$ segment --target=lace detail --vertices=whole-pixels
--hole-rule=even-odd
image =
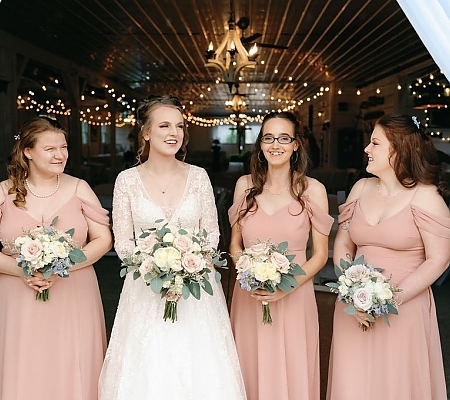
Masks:
[[[163,321],[164,301],[140,280],[134,281],[132,276],[128,275],[125,280],[99,384],[99,400],[144,400],[148,399],[241,400],[246,398],[226,304],[221,286],[211,275],[210,280],[215,295],[210,296],[203,292],[200,300],[193,299],[181,300],[178,306],[178,321],[173,323]],[[134,245],[130,238],[138,235],[141,230],[151,227],[155,220],[163,218],[171,224],[177,224],[191,230],[206,229],[210,234],[210,246],[217,247],[219,236],[216,208],[211,184],[205,170],[190,165],[184,196],[176,210],[158,207],[146,192],[135,167],[119,173],[115,185],[113,203],[113,228],[115,236],[115,249],[121,259],[131,251]]]

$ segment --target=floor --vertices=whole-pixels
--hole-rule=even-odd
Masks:
[[[332,334],[332,320],[334,309],[335,295],[329,292],[327,287],[319,284],[324,282],[332,272],[332,265],[328,265],[322,270],[321,279],[317,279],[316,292],[316,299],[319,312],[321,359],[321,387],[323,395],[326,390],[328,357]],[[108,338],[111,331],[123,281],[119,276],[120,262],[116,255],[112,254],[104,257],[95,264],[104,306]],[[439,285],[433,285],[433,291],[435,298],[440,329],[445,371],[447,380],[448,393],[450,393],[450,279],[447,279]],[[221,188],[215,195],[223,194],[222,189],[226,189],[230,195],[225,199],[219,214],[219,224],[226,230],[227,224],[227,210],[230,204],[235,183],[238,177],[242,175],[242,163],[230,163],[230,168],[226,173],[220,172],[209,173],[214,189]],[[231,295],[234,282],[234,274],[232,270],[223,270],[222,275],[222,283],[229,306],[232,300]],[[225,239],[220,245],[222,250],[226,251],[227,244],[226,231]]]

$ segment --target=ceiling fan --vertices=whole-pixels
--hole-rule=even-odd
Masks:
[[[256,43],[257,46],[265,48],[282,49],[287,49],[288,47],[286,46],[274,44],[255,42],[258,39],[263,35],[260,33],[254,33],[247,37],[244,36],[244,32],[248,27],[250,23],[249,17],[243,15],[236,24],[240,29],[242,33],[242,37],[240,39],[242,43],[246,46],[250,46]]]

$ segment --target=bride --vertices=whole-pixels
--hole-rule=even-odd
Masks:
[[[238,360],[226,305],[221,285],[211,276],[210,282],[213,286],[213,297],[203,293],[200,300],[191,297],[178,303],[178,320],[174,323],[163,320],[165,300],[155,293],[141,280],[133,280],[132,274],[128,274],[125,279],[113,328],[99,383],[99,400],[189,399],[196,400],[241,400],[246,398]],[[137,112],[138,122],[141,126],[140,137],[139,161],[137,165],[120,173],[115,184],[113,202],[113,227],[115,238],[115,249],[121,259],[130,254],[134,247],[133,237],[138,237],[141,230],[153,227],[156,220],[163,220],[171,225],[177,225],[189,230],[205,230],[209,232],[210,246],[217,247],[219,237],[217,215],[212,188],[205,170],[183,162],[188,141],[188,137],[180,103],[177,98],[170,96],[152,96],[140,102]]]

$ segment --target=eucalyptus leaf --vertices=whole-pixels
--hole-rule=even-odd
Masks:
[[[69,256],[70,260],[74,263],[79,263],[83,262],[87,260],[87,258],[85,254],[81,249],[75,248],[69,252]]]
[[[206,279],[203,279],[203,286],[202,286],[205,292],[212,296],[213,294],[213,289],[210,282]]]
[[[65,232],[65,233],[71,236],[72,237],[73,237],[75,230],[76,229],[72,228],[68,230]]]
[[[186,235],[189,233],[184,229],[180,228],[178,231],[179,234],[182,235]]]
[[[389,303],[387,303],[388,313],[396,315],[398,315],[398,309],[391,304]]]
[[[334,267],[334,271],[337,277],[339,278],[343,273],[342,269],[338,266],[336,264]]]
[[[133,279],[135,280],[139,279],[140,275],[139,271],[135,270],[133,273]]]
[[[285,255],[285,256],[289,261],[291,264],[294,259],[295,259],[295,255],[293,254],[288,254],[290,255]]]
[[[344,312],[350,315],[352,315],[356,314],[358,310],[357,309],[355,306],[351,305],[347,306],[344,310]]]
[[[216,270],[215,273],[215,280],[218,284],[221,280],[221,276],[220,272]]]
[[[338,283],[334,282],[328,282],[330,283],[326,283],[325,285],[331,288],[338,289],[340,285]]]
[[[120,271],[120,277],[122,278],[126,275],[128,271],[127,272],[127,268],[122,268]]]
[[[282,274],[281,278],[281,282],[284,282],[291,286],[291,288],[295,288],[299,286],[299,284],[296,279],[292,276],[287,274]]]
[[[182,291],[182,295],[184,299],[187,299],[190,295],[190,291],[188,286],[184,285],[183,284]]]
[[[342,270],[344,270],[348,269],[351,265],[351,263],[341,258],[340,261],[340,266]]]
[[[387,314],[382,314],[381,317],[386,324],[390,327],[390,324],[388,319]]]
[[[359,256],[357,259],[354,260],[353,265],[360,264],[364,264],[364,255]]]
[[[279,243],[277,247],[277,251],[280,253],[284,253],[287,250],[288,246],[288,242],[286,241]]]
[[[297,264],[293,264],[290,271],[292,274],[293,275],[306,275],[306,272]]]
[[[54,226],[57,222],[59,218],[59,216],[55,216],[50,225],[50,226]]]
[[[199,300],[200,298],[200,286],[198,282],[192,281],[189,284],[189,289],[191,293],[195,298]]]
[[[153,292],[157,294],[161,291],[163,283],[162,279],[159,277],[157,276],[151,280],[150,285],[151,288]]]

